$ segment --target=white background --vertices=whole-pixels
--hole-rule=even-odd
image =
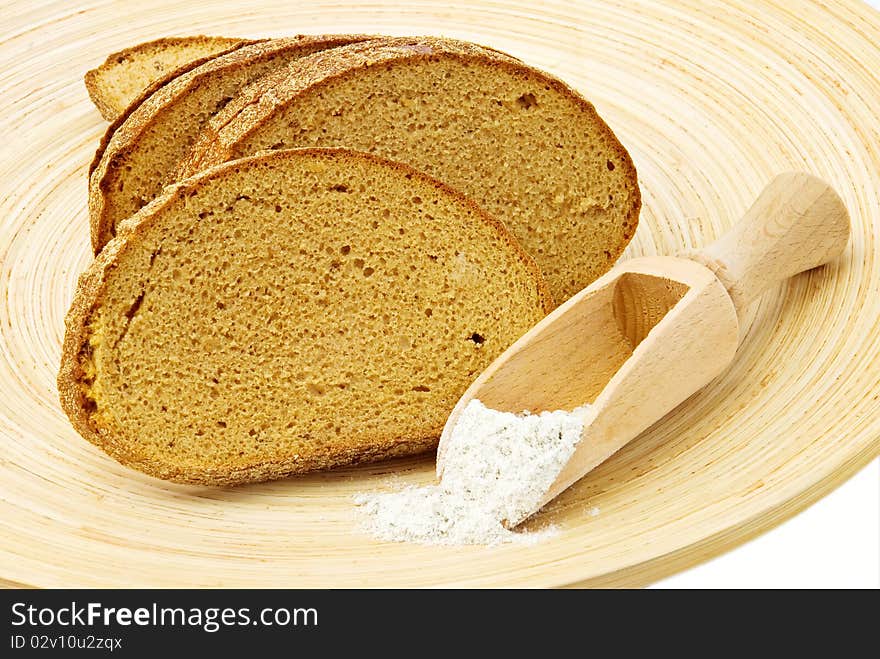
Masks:
[[[880,588],[880,460],[874,460],[870,465],[829,495],[781,526],[720,557],[657,583],[657,588]],[[869,0],[869,4],[880,9],[880,0]]]

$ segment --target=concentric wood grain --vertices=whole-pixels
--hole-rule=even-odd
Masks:
[[[189,3],[155,0],[132,2],[5,2],[0,32],[0,286],[0,439],[0,583],[45,586],[145,586],[640,585],[707,558],[769,528],[832,489],[880,452],[880,122],[875,118],[880,95],[880,16],[860,3],[839,1],[620,1],[338,2],[317,0],[264,2],[260,7],[224,0]],[[765,295],[756,307],[736,363],[726,374],[559,498],[535,522],[559,525],[557,538],[532,547],[436,548],[378,543],[358,533],[352,494],[394,480],[425,483],[432,475],[431,460],[412,460],[224,491],[166,484],[123,468],[75,435],[59,407],[54,383],[66,310],[77,275],[89,261],[85,170],[105,124],[88,101],[81,75],[112,51],[161,35],[201,33],[265,36],[299,31],[445,34],[479,41],[511,52],[566,79],[588,95],[631,151],[640,173],[644,202],[643,221],[627,255],[668,253],[706,243],[737,218],[774,173],[793,168],[811,171],[835,185],[853,216],[853,239],[845,258]]]

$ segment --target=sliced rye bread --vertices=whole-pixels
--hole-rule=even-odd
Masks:
[[[89,167],[88,173],[90,177],[99,164],[105,150],[114,133],[139,106],[162,87],[176,78],[201,65],[206,63],[215,58],[233,51],[239,48],[266,40],[256,40],[242,41],[220,53],[192,60],[158,78],[146,87],[117,114],[110,122],[101,139]]]
[[[89,181],[89,205],[92,245],[96,253],[114,236],[117,224],[156,197],[167,183],[173,182],[175,169],[206,122],[243,87],[266,74],[312,53],[369,38],[361,35],[308,35],[260,42],[244,46],[208,61],[164,84],[135,108],[118,127],[109,126],[110,136]]]
[[[540,266],[556,299],[561,302],[610,268],[635,233],[641,200],[636,173],[630,156],[590,103],[560,80],[498,52],[467,43],[437,38],[391,38],[374,40],[311,55],[249,86],[209,122],[178,171],[179,179],[212,165],[266,149],[317,146],[346,146],[407,163],[457,188],[507,225]]]
[[[215,485],[260,481],[303,472],[421,452],[434,447],[449,412],[474,377],[553,306],[539,270],[504,227],[460,193],[406,165],[343,149],[299,149],[274,151],[220,165],[172,187],[126,222],[81,278],[68,316],[58,383],[62,406],[81,435],[121,462],[163,479]]]
[[[166,37],[139,44],[109,55],[102,65],[85,73],[85,84],[91,100],[105,119],[111,121],[130,105],[145,89],[174,72],[181,73],[187,66],[192,68],[193,63],[228,52],[250,41],[245,39],[199,35],[186,37]]]

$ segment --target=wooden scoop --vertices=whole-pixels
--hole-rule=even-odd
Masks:
[[[473,383],[456,405],[443,430],[438,450],[437,473],[442,476],[448,440],[462,410],[474,397],[493,409],[510,412],[573,409],[591,402],[580,440],[573,455],[535,509],[540,508],[722,372],[732,362],[740,340],[740,323],[748,306],[762,291],[800,272],[823,264],[842,253],[849,237],[849,216],[837,193],[823,181],[804,173],[786,173],[772,180],[740,222],[706,249],[677,256],[643,257],[624,262],[567,301],[539,323],[502,354]],[[521,520],[506,520],[511,527]]]

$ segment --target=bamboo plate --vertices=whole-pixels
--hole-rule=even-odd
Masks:
[[[62,586],[481,586],[642,585],[729,549],[776,524],[818,499],[880,453],[880,195],[880,129],[875,112],[880,96],[880,16],[859,2],[762,1],[526,2],[329,1],[264,2],[258,10],[231,0],[191,3],[164,0],[118,3],[90,1],[5,2],[0,30],[0,123],[3,143],[0,158],[0,380],[4,385],[0,403],[0,577],[7,585]],[[433,475],[430,459],[411,460],[233,489],[205,489],[163,483],[121,467],[76,435],[59,408],[54,382],[66,309],[77,277],[89,261],[85,170],[105,125],[87,99],[81,75],[112,51],[158,35],[206,33],[254,36],[299,32],[445,33],[502,48],[567,80],[588,95],[631,151],[640,172],[644,201],[642,223],[627,255],[664,254],[707,243],[736,219],[774,173],[795,167],[817,173],[839,190],[852,214],[854,236],[845,259],[796,279],[761,299],[734,367],[558,499],[535,523],[559,525],[556,538],[531,547],[440,548],[378,543],[359,533],[351,496],[389,481],[424,483]]]

